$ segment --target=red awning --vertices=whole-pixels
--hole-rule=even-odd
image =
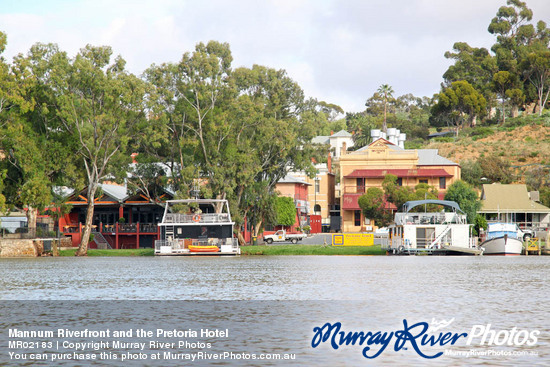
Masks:
[[[420,168],[418,169],[361,169],[355,170],[344,178],[384,178],[386,174],[391,174],[400,177],[451,177],[453,176],[443,169],[440,168],[438,169]]]
[[[342,209],[345,210],[360,210],[360,208],[358,204],[358,198],[362,195],[360,194],[344,194],[344,196],[342,202]]]

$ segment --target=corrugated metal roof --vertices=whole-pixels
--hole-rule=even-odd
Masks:
[[[516,212],[531,213],[550,213],[550,208],[529,199],[529,197],[526,185],[522,184],[483,184],[482,201],[481,199],[482,207],[480,213]]]
[[[311,184],[301,179],[290,175],[286,175],[283,179],[279,180],[278,183],[295,183],[302,184],[306,185],[311,186]]]
[[[315,136],[317,137],[312,138],[312,143],[319,144],[329,144],[329,137],[327,136]]]
[[[340,131],[330,136],[333,137],[352,137],[352,134],[344,130],[340,130]]]
[[[417,149],[419,159],[418,160],[418,165],[458,165],[458,164],[443,157],[439,155],[437,149]]]

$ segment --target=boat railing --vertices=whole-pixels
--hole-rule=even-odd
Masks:
[[[230,217],[228,213],[213,213],[189,214],[171,213],[167,213],[162,223],[211,223],[230,223]]]
[[[400,225],[409,224],[421,225],[426,224],[462,224],[466,223],[466,219],[464,215],[453,213],[430,212],[426,213],[414,212],[407,213],[396,213],[395,218],[395,222]]]
[[[186,244],[185,239],[172,239],[168,240],[155,240],[155,251],[160,253],[160,248],[164,246],[170,247],[175,251],[182,251],[186,248]],[[238,239],[236,238],[227,239],[223,238],[225,239],[220,239],[214,244],[219,246],[227,244],[231,244],[232,248],[237,249],[239,248],[238,243]],[[207,239],[203,240],[197,239],[191,244],[196,245],[204,246],[210,244]]]

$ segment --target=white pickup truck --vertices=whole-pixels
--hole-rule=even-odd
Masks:
[[[291,234],[287,234],[285,230],[278,230],[278,231],[271,235],[265,235],[264,238],[268,245],[274,242],[287,242],[289,241],[295,244],[307,235],[303,233]]]

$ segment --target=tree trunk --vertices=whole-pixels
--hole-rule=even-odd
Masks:
[[[80,244],[75,256],[87,256],[88,246],[92,228],[93,217],[94,211],[94,202],[95,196],[97,189],[97,183],[95,184],[90,184],[87,194],[88,205],[87,208],[85,225]]]
[[[385,133],[387,133],[387,103],[385,100],[384,107],[384,114],[383,131]]]
[[[254,227],[254,236],[258,237],[259,231],[261,227],[263,221],[261,219]]]
[[[28,209],[26,213],[27,220],[28,234],[30,238],[32,238],[36,237],[36,230],[37,214],[38,210],[37,209],[30,206],[28,206]]]
[[[503,99],[502,106],[502,125],[504,125],[505,121],[505,103]]]
[[[92,195],[92,199],[88,199],[88,203],[86,215],[86,219],[84,229],[84,231],[82,235],[81,242],[75,256],[87,256],[89,241],[91,233],[93,217],[94,209],[94,200]]]
[[[246,243],[242,234],[239,230],[237,234],[238,241],[240,246],[242,246],[246,245]]]

